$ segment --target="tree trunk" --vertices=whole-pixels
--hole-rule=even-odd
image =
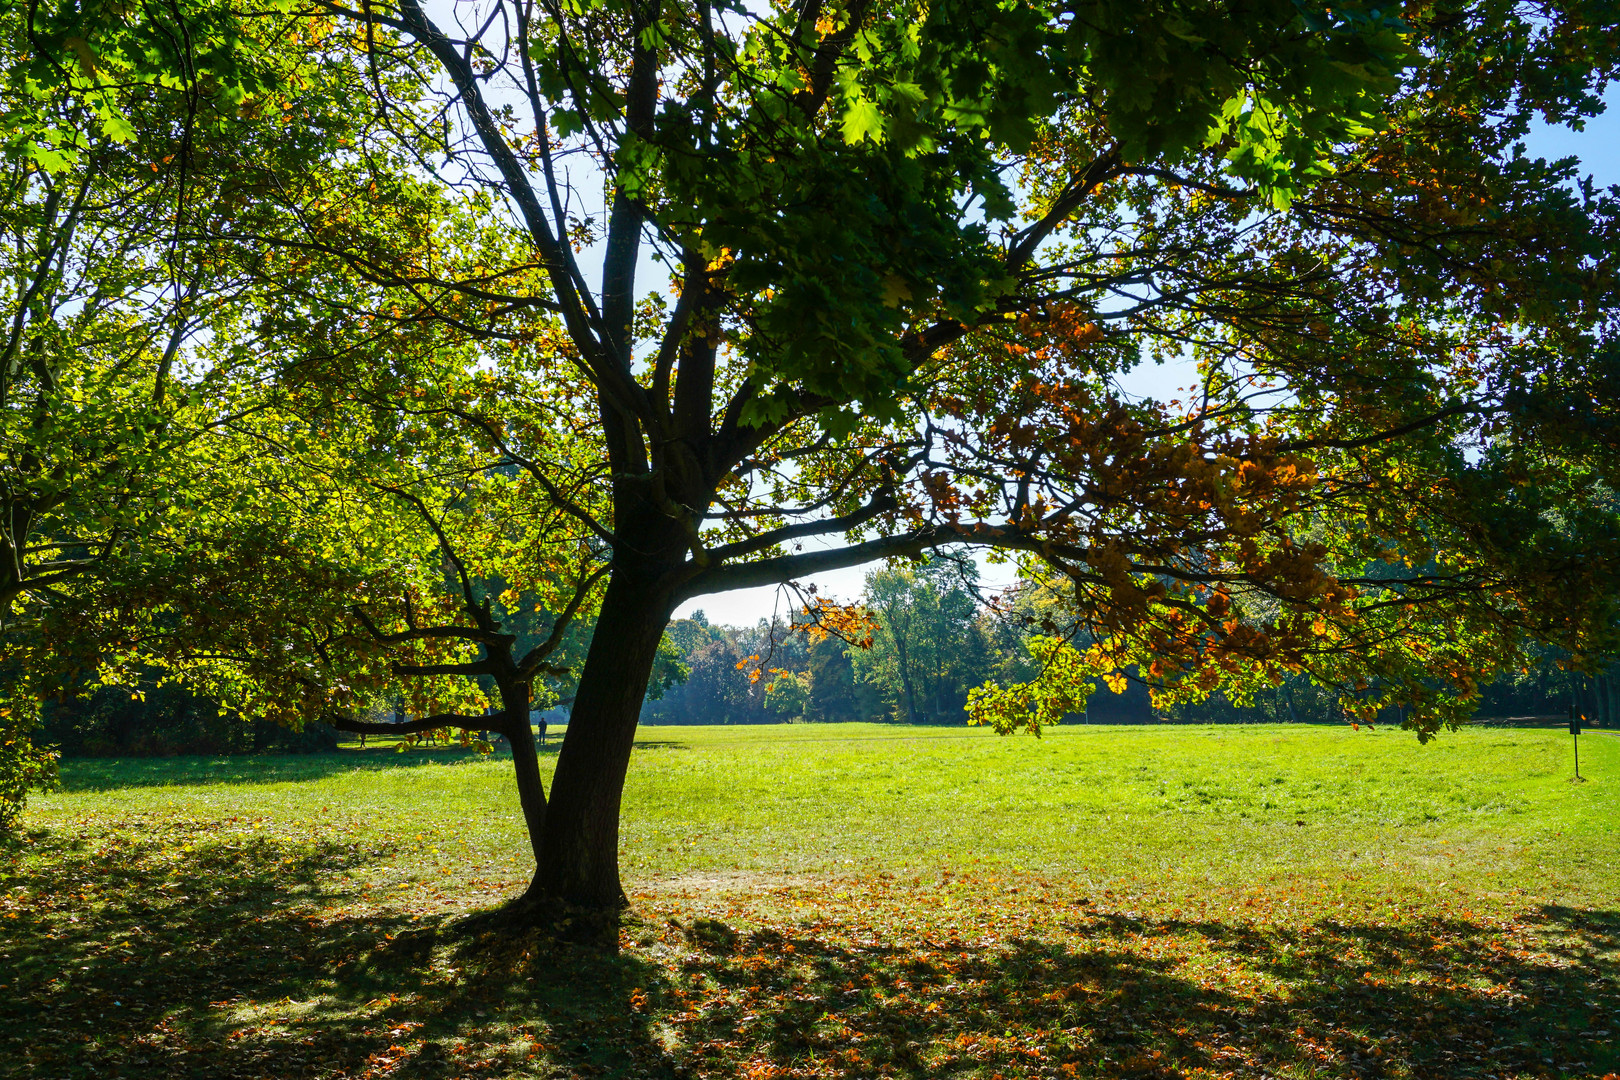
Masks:
[[[531,700],[529,684],[524,681],[500,685],[503,709],[498,728],[511,746],[515,775],[521,807],[534,856],[538,864],[541,855],[547,804],[533,732],[529,717]]]
[[[912,680],[906,672],[907,668],[902,658],[901,668],[903,692],[906,714],[906,723],[915,725],[918,721],[918,711],[916,705],[916,696]]]
[[[607,589],[578,686],[554,776],[535,876],[526,895],[530,900],[556,899],[582,907],[617,907],[625,903],[618,867],[618,829],[622,790],[641,709],[657,649],[673,607],[668,595],[657,591],[638,575],[616,571]]]
[[[917,724],[916,696],[910,670],[909,651],[905,646],[903,636],[891,627],[891,636],[894,638],[898,670],[902,684],[903,705],[905,710],[905,722],[909,724]]]

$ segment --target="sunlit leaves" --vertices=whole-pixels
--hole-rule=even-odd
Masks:
[[[1113,664],[1099,663],[1100,656],[1081,652],[1060,638],[1035,636],[1027,643],[1039,669],[1037,677],[1030,681],[1003,686],[988,684],[970,691],[967,706],[968,724],[988,724],[1001,735],[1021,731],[1039,736],[1043,727],[1058,723],[1066,716],[1083,713],[1093,686],[1092,678],[1105,674],[1117,680]],[[1117,692],[1121,687],[1110,686]]]
[[[54,171],[69,165],[89,127],[87,110],[101,133],[117,142],[129,142],[136,137],[127,91],[131,85],[154,85],[203,97],[223,113],[271,107],[278,94],[299,77],[291,75],[276,42],[281,15],[293,5],[274,2],[256,17],[249,17],[223,0],[206,0],[179,8],[137,8],[94,0],[89,3],[7,4],[0,8],[0,23],[6,35],[6,109],[0,113],[0,139],[10,152],[25,155]],[[83,107],[66,126],[53,121],[53,107],[66,99]]]

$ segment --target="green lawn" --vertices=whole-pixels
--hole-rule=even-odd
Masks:
[[[559,923],[516,937],[466,934],[457,920],[520,890],[531,865],[505,761],[377,748],[313,757],[68,762],[62,790],[33,802],[25,840],[0,850],[0,1076],[955,1076],[1604,1077],[1620,1068],[1620,736],[1582,736],[1583,785],[1570,783],[1570,736],[1549,730],[1464,730],[1423,746],[1401,731],[1304,727],[1060,727],[1038,741],[963,729],[799,725],[776,728],[643,728],[625,801],[622,861],[634,904],[610,949]]]

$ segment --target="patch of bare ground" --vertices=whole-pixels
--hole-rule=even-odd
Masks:
[[[824,883],[823,879],[805,875],[732,870],[728,871],[701,871],[648,879],[637,883],[633,890],[633,898],[675,895],[693,896],[708,894],[736,895],[770,893],[793,889],[809,888]]]

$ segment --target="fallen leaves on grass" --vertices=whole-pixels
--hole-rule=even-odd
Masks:
[[[36,837],[5,850],[0,1001],[0,1076],[384,1078],[505,1076],[854,1077],[1437,1078],[1601,1077],[1618,1069],[1612,1018],[1620,1008],[1620,913],[1539,906],[1482,912],[1465,905],[1416,908],[1405,898],[1281,885],[1174,899],[1142,887],[1093,895],[1038,877],[876,875],[821,884],[731,880],[716,888],[648,888],[604,944],[561,924],[468,936],[443,898],[471,907],[515,883],[401,876],[385,890],[363,887],[394,859],[391,848],[251,827],[129,823]]]

